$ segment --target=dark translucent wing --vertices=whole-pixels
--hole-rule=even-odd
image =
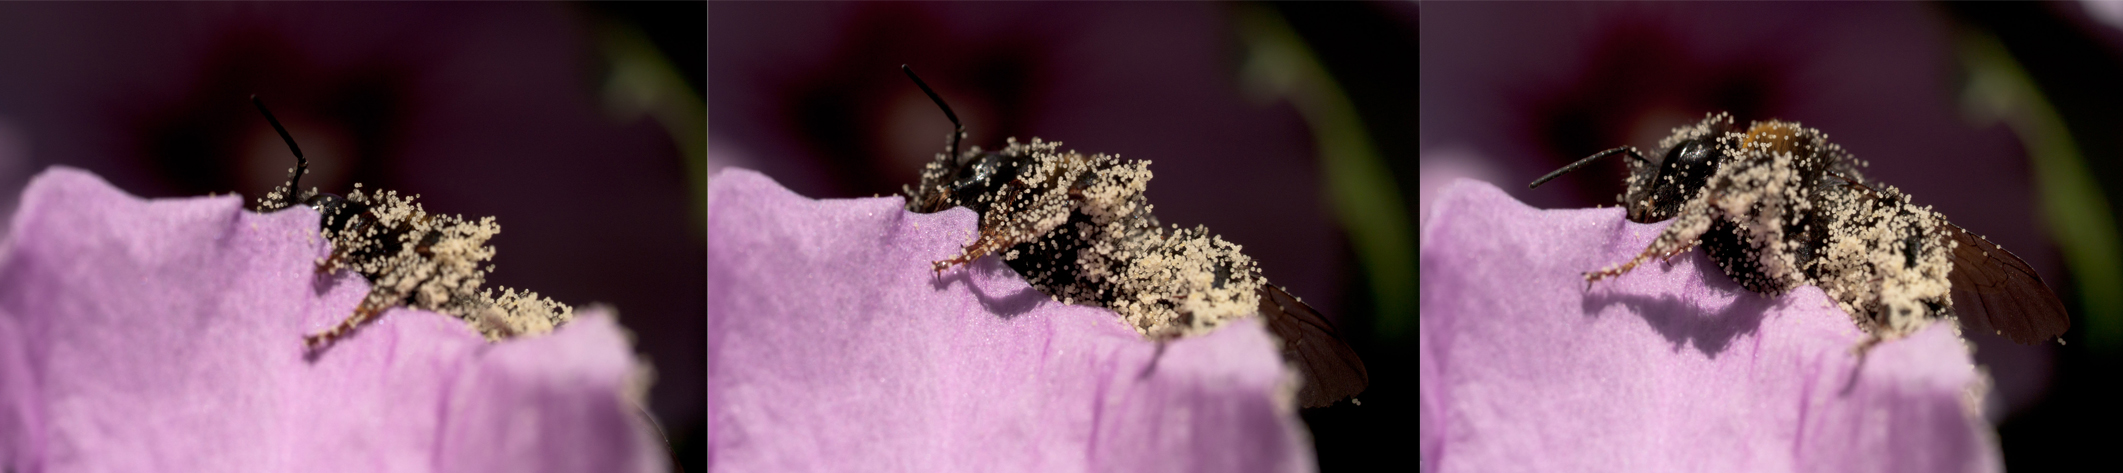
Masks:
[[[1940,230],[1958,243],[1951,253],[1955,268],[1948,274],[1952,285],[1953,309],[1964,325],[1964,330],[1999,333],[2020,344],[2036,344],[2056,338],[2069,328],[2070,323],[2064,304],[2042,281],[2035,271],[2018,257],[1983,238],[1950,223],[1941,222]]]
[[[1995,244],[1943,219],[1938,230],[1957,243],[1949,255],[1954,265],[1949,274],[1952,290],[1953,310],[1967,332],[1996,332],[2020,344],[2035,344],[2056,338],[2069,328],[2070,322],[2064,304],[2044,283],[2035,271],[2018,257]],[[1877,199],[1888,199],[1886,195],[1844,176],[1832,173],[1825,182],[1867,194]]]
[[[1260,290],[1260,309],[1270,329],[1283,343],[1282,352],[1284,359],[1298,365],[1304,377],[1304,383],[1297,394],[1300,405],[1307,408],[1328,406],[1339,400],[1357,395],[1368,386],[1368,372],[1355,351],[1340,339],[1333,326],[1311,307],[1299,301],[1281,288],[1272,284],[1263,284]]]

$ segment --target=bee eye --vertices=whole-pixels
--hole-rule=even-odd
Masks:
[[[994,171],[994,163],[987,155],[977,158],[965,168],[961,170],[959,178],[952,185],[952,193],[957,199],[962,204],[972,201],[987,191],[987,185]]]
[[[1021,167],[1019,159],[999,153],[987,153],[980,156],[966,168],[962,170],[959,179],[952,184],[952,192],[959,204],[984,214],[987,209],[987,202],[981,202],[981,197],[992,195],[1002,189],[1004,185],[1017,178]]]
[[[305,201],[304,205],[320,212],[323,212],[330,208],[337,207],[343,203],[344,199],[335,194],[320,192]]]
[[[345,199],[337,195],[328,193],[319,193],[305,201],[304,205],[321,214],[321,223],[323,228],[332,232],[341,232],[360,215],[368,210],[367,205]]]
[[[1691,141],[1677,148],[1677,158],[1685,162],[1701,162],[1710,159],[1713,153],[1713,149],[1710,144],[1702,141]]]

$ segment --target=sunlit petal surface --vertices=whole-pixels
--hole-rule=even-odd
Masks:
[[[590,310],[549,336],[490,345],[456,318],[423,311],[396,309],[315,357],[306,355],[301,336],[329,326],[351,313],[368,286],[357,275],[322,281],[314,276],[315,259],[328,253],[317,233],[317,214],[305,209],[259,215],[243,210],[239,196],[144,200],[119,191],[91,173],[56,167],[29,183],[0,254],[0,464],[14,471],[668,471],[663,444],[642,420],[639,407],[621,394],[635,365],[630,342],[606,310]]]
[[[1777,298],[1758,295],[1739,287],[1698,250],[1587,286],[1580,273],[1628,260],[1643,249],[1666,225],[1627,223],[1620,208],[1540,210],[1525,206],[1490,184],[1461,179],[1440,190],[1422,220],[1420,350],[1421,450],[1423,471],[1996,471],[2001,469],[1995,436],[1974,405],[1987,382],[1972,363],[1967,346],[1946,322],[1873,348],[1862,361],[1851,350],[1867,337],[1818,289],[1807,285]]]
[[[1287,372],[1269,335],[1254,320],[1241,321],[1215,332],[1162,345],[1144,339],[1107,310],[1054,302],[993,256],[938,274],[930,263],[954,255],[971,238],[976,215],[962,208],[928,215],[905,212],[900,197],[814,200],[795,194],[757,172],[732,168],[709,181],[708,458],[712,470],[731,471],[1302,471],[1312,469],[1312,448],[1294,411]]]

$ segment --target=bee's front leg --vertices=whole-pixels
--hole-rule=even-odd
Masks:
[[[1712,219],[1707,207],[1700,200],[1687,205],[1673,223],[1665,229],[1656,240],[1630,261],[1598,270],[1584,273],[1583,276],[1589,286],[1596,281],[1613,277],[1629,272],[1642,263],[1655,258],[1670,258],[1685,252],[1699,244],[1701,235],[1709,229]]]
[[[377,297],[372,293],[370,297],[365,297],[362,303],[355,309],[354,313],[329,330],[304,337],[307,350],[315,351],[327,346],[344,337],[358,327],[367,323],[393,305],[380,302],[386,298]]]
[[[1015,239],[995,232],[983,230],[979,239],[965,247],[961,253],[950,258],[932,263],[934,271],[939,273],[954,266],[969,263],[983,256],[1014,246],[1018,243]]]

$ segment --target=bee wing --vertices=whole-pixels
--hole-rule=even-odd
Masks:
[[[2056,338],[2069,328],[2070,322],[2064,304],[2045,284],[2036,272],[2020,258],[1982,237],[1942,219],[1937,230],[1958,243],[1949,255],[1954,265],[1948,276],[1955,313],[1965,331],[1998,333],[2018,343],[2029,345]],[[1876,199],[1891,199],[1887,195],[1847,176],[1831,173],[1825,182],[1858,191]]]
[[[1304,383],[1298,394],[1299,403],[1306,408],[1328,406],[1339,400],[1357,395],[1368,387],[1368,372],[1356,352],[1339,338],[1335,329],[1321,314],[1274,284],[1263,284],[1260,290],[1260,308],[1269,328],[1282,342],[1282,353],[1285,360],[1295,362],[1303,373]]]
[[[2070,322],[2064,304],[2042,281],[2035,271],[2018,257],[1984,238],[1943,220],[1939,229],[1958,243],[1951,253],[1955,268],[1949,273],[1954,309],[1966,330],[1999,333],[2021,344],[2035,344],[2058,337],[2069,328]]]

